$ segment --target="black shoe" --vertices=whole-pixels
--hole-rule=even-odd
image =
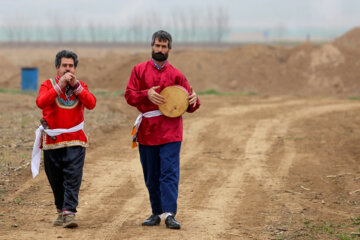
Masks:
[[[142,226],[155,226],[160,224],[161,219],[158,215],[154,215],[154,214],[152,215],[142,223]]]
[[[180,225],[175,219],[176,218],[172,215],[170,215],[166,218],[165,223],[167,228],[174,229],[180,229],[181,226]]]

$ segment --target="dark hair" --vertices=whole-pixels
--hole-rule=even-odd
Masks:
[[[74,64],[75,68],[77,67],[78,63],[78,58],[77,54],[69,50],[63,50],[59,52],[56,55],[55,61],[55,65],[57,68],[60,67],[62,57],[63,58],[72,58],[74,60]]]
[[[151,46],[154,46],[155,41],[156,37],[159,41],[168,41],[168,46],[170,50],[172,47],[172,39],[171,35],[167,32],[162,30],[160,30],[156,32],[152,35],[152,39]]]

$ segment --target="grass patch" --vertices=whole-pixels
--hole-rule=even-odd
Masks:
[[[356,100],[359,101],[360,99],[360,97],[351,96],[346,99],[352,100]]]
[[[198,95],[208,95],[225,96],[253,96],[258,94],[254,92],[220,92],[214,89],[210,89],[208,90],[197,92]]]
[[[26,154],[21,154],[17,156],[23,160],[29,159],[30,157],[30,155]]]
[[[354,240],[359,239],[355,236],[349,235],[349,233],[345,233],[347,234],[337,234],[336,237],[338,240]]]
[[[0,93],[13,94],[31,95],[33,95],[37,94],[37,92],[31,91],[25,91],[18,89],[14,89],[0,88]]]
[[[117,97],[120,96],[124,96],[124,91],[114,91],[98,90],[92,90],[91,93],[92,93],[96,96],[113,97],[113,96]]]
[[[214,89],[210,89],[210,90],[203,91],[196,93],[199,95],[221,95],[221,93]]]
[[[249,91],[250,92],[220,92],[214,89],[208,89],[210,90],[200,91],[196,93],[199,95],[207,95],[226,96],[252,96],[257,95],[257,93]],[[115,97],[124,96],[124,91],[116,91],[98,90],[92,90],[91,92],[96,96],[111,97]]]
[[[352,235],[349,230],[350,230],[351,226],[356,226],[360,225],[360,217],[356,218],[351,218],[344,223],[334,224],[325,222],[317,224],[311,224],[309,220],[304,222],[305,230],[306,231],[308,236],[312,239],[323,239],[324,235],[328,236],[325,239],[351,240],[359,239],[357,237],[357,236]],[[360,231],[360,227],[359,230],[357,231]]]
[[[356,217],[358,218],[351,218],[352,223],[355,227],[355,225],[360,225],[360,217]]]
[[[24,199],[20,197],[18,199],[17,197],[14,201],[14,203],[20,204]]]

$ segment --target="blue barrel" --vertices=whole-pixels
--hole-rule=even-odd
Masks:
[[[22,90],[29,91],[37,91],[38,77],[38,69],[36,68],[32,68],[26,67],[28,68],[22,68],[21,71],[21,77],[22,81],[21,82],[21,86]]]

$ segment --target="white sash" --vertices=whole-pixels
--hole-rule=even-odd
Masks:
[[[142,121],[142,117],[149,118],[158,116],[163,115],[159,110],[152,110],[154,111],[149,111],[144,113],[140,113],[137,118],[134,124],[133,130],[135,127],[136,131],[135,134],[133,136],[133,142],[136,142],[137,138],[137,135],[139,127]]]
[[[140,113],[137,118],[134,124],[134,128],[135,127],[138,129],[142,121],[143,116],[144,117],[149,118],[162,115],[162,113],[158,110],[155,110],[147,112],[143,113]]]
[[[76,126],[69,129],[44,129],[42,125],[40,125],[38,129],[35,132],[36,136],[35,141],[33,147],[31,165],[31,169],[33,177],[34,178],[38,175],[40,167],[41,155],[40,143],[42,134],[43,130],[44,131],[50,136],[57,136],[63,133],[69,133],[76,132],[83,129],[84,125],[84,122],[82,122]]]

